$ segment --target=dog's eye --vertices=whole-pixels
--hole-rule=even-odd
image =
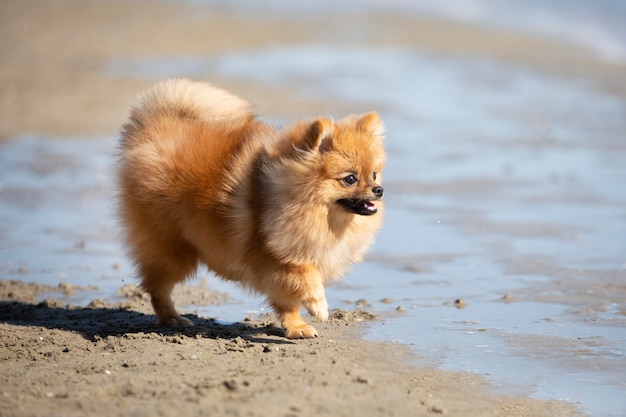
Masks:
[[[359,181],[355,175],[349,175],[342,179],[343,183],[349,186],[354,184]]]
[[[373,180],[376,180],[377,178],[377,172],[373,172]]]

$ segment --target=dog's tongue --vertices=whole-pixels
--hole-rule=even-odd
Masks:
[[[376,205],[373,203],[369,201],[363,201],[362,203],[364,211],[374,213],[377,211]]]

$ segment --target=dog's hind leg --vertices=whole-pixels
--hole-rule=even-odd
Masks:
[[[197,259],[194,253],[185,256],[177,255],[179,256],[154,259],[149,262],[144,262],[139,264],[139,274],[141,278],[141,286],[146,292],[150,294],[152,305],[156,315],[157,321],[160,326],[192,326],[193,322],[177,313],[171,298],[171,294],[173,289],[176,284],[185,280],[188,276],[194,272],[197,267]]]

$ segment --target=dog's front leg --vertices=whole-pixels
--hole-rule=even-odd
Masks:
[[[301,306],[305,306],[309,313],[322,322],[328,319],[328,305],[321,275],[317,268],[311,265],[300,265],[296,266],[290,266],[275,277],[273,288],[270,294],[270,303],[280,318],[286,337],[291,338],[310,338],[318,336],[317,329],[303,321],[300,315]]]

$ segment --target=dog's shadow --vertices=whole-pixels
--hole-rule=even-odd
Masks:
[[[181,335],[192,337],[201,337],[215,339],[233,339],[238,337],[254,343],[273,343],[290,344],[294,342],[284,338],[283,330],[270,323],[256,321],[233,323],[222,323],[212,319],[204,318],[189,314],[184,316],[195,322],[195,326],[166,328],[157,326],[154,315],[149,315],[123,308],[101,308],[56,306],[45,302],[37,304],[32,304],[16,301],[0,301],[0,322],[14,325],[33,326],[71,331],[81,334],[85,339],[93,341],[110,336],[116,336],[135,333],[155,333],[168,336]]]

